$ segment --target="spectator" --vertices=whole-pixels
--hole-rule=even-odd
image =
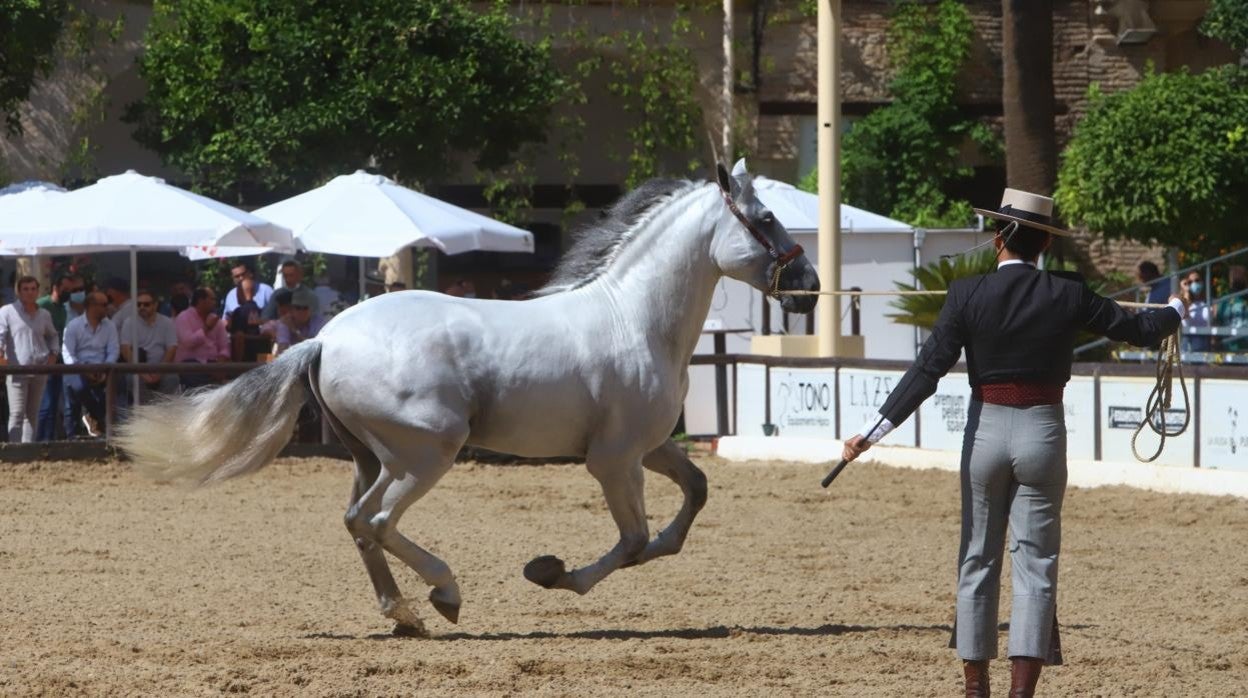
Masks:
[[[265,337],[271,342],[276,340],[278,326],[289,314],[292,295],[288,289],[283,288],[275,291],[272,301],[276,308],[277,316],[276,318],[262,322],[260,329],[261,335]]]
[[[314,289],[320,310],[320,315],[327,320],[333,313],[332,309],[341,302],[341,294],[331,286],[327,275],[323,274],[316,279],[316,285]]]
[[[1162,277],[1156,263],[1146,260],[1139,263],[1137,270],[1137,280],[1142,284],[1148,284],[1149,286],[1146,302],[1152,304],[1166,304],[1170,296],[1170,283],[1168,278]]]
[[[258,309],[263,309],[268,303],[274,291],[272,287],[267,284],[255,281],[254,273],[249,266],[240,262],[231,269],[231,275],[235,286],[227,294],[224,305],[224,313],[228,330],[234,329],[231,324],[233,313],[241,304],[239,293],[244,280],[252,280],[253,290],[250,299]]]
[[[190,298],[193,292],[189,284],[179,280],[171,285],[168,300],[161,304],[159,310],[160,314],[173,318],[190,306]]]
[[[1248,332],[1248,268],[1239,265],[1230,267],[1229,274],[1230,296],[1219,302],[1215,314],[1215,320],[1218,326],[1232,328]],[[1223,350],[1233,352],[1248,352],[1248,337],[1239,336],[1222,340],[1221,345]]]
[[[300,342],[309,339],[314,338],[325,324],[323,317],[315,313],[312,307],[316,300],[313,293],[307,289],[302,289],[296,292],[292,293],[289,313],[277,324],[275,354],[279,355],[287,349]]]
[[[1189,305],[1187,314],[1182,323],[1182,332],[1184,333],[1182,351],[1206,352],[1211,350],[1212,344],[1210,335],[1187,335],[1189,331],[1207,328],[1211,326],[1210,309],[1206,299],[1206,292],[1201,274],[1194,269],[1182,280],[1180,294],[1185,303]]]
[[[120,338],[120,353],[124,361],[148,364],[172,363],[176,354],[177,338],[173,320],[157,313],[155,297],[149,291],[140,291],[136,299],[137,318],[130,318],[119,328]],[[178,384],[177,376],[173,374],[139,373],[142,402],[150,402],[150,392],[170,394],[176,391]],[[131,341],[135,341],[138,347],[137,358],[132,350]],[[137,337],[131,337],[132,330]]]
[[[224,325],[216,314],[217,300],[215,293],[210,289],[201,287],[195,290],[191,298],[191,307],[180,313],[174,321],[177,341],[175,357],[176,362],[207,363],[230,360],[230,343]],[[182,374],[182,388],[195,388],[214,382],[213,377],[202,374]]]
[[[59,337],[63,336],[66,325],[70,318],[68,308],[72,295],[81,294],[85,297],[83,281],[77,274],[63,273],[55,279],[49,294],[39,298],[36,303],[49,313]],[[42,443],[56,439],[58,419],[65,409],[65,403],[63,399],[63,376],[58,374],[48,376],[39,410],[36,439]],[[55,352],[55,362],[61,362],[59,346]]]
[[[111,364],[117,361],[119,354],[119,339],[115,324],[107,317],[108,299],[103,292],[94,292],[87,295],[83,314],[69,322],[66,328],[62,352],[64,364]],[[76,435],[77,427],[75,421],[79,416],[90,437],[101,437],[100,425],[105,419],[105,375],[100,373],[66,375],[65,392],[71,419],[67,420],[66,429],[68,438]]]
[[[281,265],[282,287],[294,293],[304,289],[311,293],[311,310],[313,315],[320,315],[320,307],[315,292],[303,285],[303,268],[299,263],[293,260],[288,260]],[[263,318],[267,320],[277,319],[277,307],[266,306],[263,310]]]
[[[401,281],[395,281],[386,288],[386,292],[391,293],[407,290],[407,287],[405,283]]]
[[[244,278],[237,289],[240,300],[238,305],[227,319],[229,325],[233,359],[237,361],[256,361],[259,354],[264,353],[271,347],[271,341],[261,336],[261,309],[254,300],[257,286],[255,278]]]
[[[37,305],[39,283],[33,276],[21,276],[16,283],[16,302],[0,307],[0,365],[19,365],[54,364],[60,339],[50,313]],[[8,439],[10,443],[29,443],[35,440],[40,406],[48,375],[10,375],[6,377],[7,396],[9,408]]]
[[[127,320],[135,315],[134,303],[130,296],[130,287],[127,281],[113,276],[104,282],[103,289],[109,300],[109,315],[116,327],[120,328]]]

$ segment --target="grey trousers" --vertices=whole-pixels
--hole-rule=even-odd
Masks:
[[[29,443],[35,441],[40,406],[48,375],[11,375],[6,378],[7,395],[10,412],[8,426],[8,443]]]
[[[1007,522],[1009,526],[1013,600],[1009,631],[1008,656],[1038,657],[1053,665],[1062,663],[1056,628],[1056,606],[1062,507],[1067,476],[1065,423],[1062,406],[1009,407],[971,401],[961,460],[962,520],[954,644],[961,659],[982,660],[997,657],[998,602]]]

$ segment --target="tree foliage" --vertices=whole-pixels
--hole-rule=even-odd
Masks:
[[[20,133],[18,108],[28,97],[37,79],[49,71],[53,63],[53,50],[60,35],[68,4],[65,0],[0,0],[0,112],[10,133]]]
[[[1201,31],[1206,35],[1221,40],[1239,52],[1248,61],[1248,0],[1212,0],[1209,9],[1201,26]]]
[[[999,141],[986,126],[961,115],[955,100],[958,74],[969,56],[972,28],[968,11],[962,3],[950,0],[929,4],[908,0],[898,3],[890,20],[889,37],[890,58],[896,71],[890,86],[894,101],[854,123],[842,142],[843,197],[847,202],[922,227],[965,226],[972,216],[969,203],[948,197],[949,185],[972,174],[972,168],[964,164],[962,146],[970,139],[988,154],[999,155]],[[809,177],[803,184],[809,188],[813,182]]]
[[[1091,88],[1088,113],[1077,125],[1063,159],[1055,198],[1065,219],[1111,236],[1167,245],[1194,252],[1207,252],[1246,242],[1248,233],[1248,78],[1243,70],[1230,66],[1195,75],[1185,71],[1168,74],[1147,74],[1135,88],[1107,96]]]
[[[313,186],[334,175],[369,166],[405,181],[422,181],[444,175],[464,156],[486,171],[507,164],[519,146],[543,139],[549,111],[562,90],[547,41],[525,42],[514,36],[514,23],[501,3],[482,8],[453,0],[314,2],[294,0],[157,0],[140,67],[150,89],[142,101],[132,106],[128,118],[137,124],[136,138],[191,177],[197,188],[220,194],[252,182],[269,188]]]

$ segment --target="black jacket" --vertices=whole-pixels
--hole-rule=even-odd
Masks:
[[[964,346],[966,350],[970,385],[1005,382],[1028,382],[1063,385],[1069,381],[1076,333],[1083,329],[1140,347],[1156,343],[1179,327],[1182,319],[1174,309],[1165,308],[1130,314],[1116,303],[1093,292],[1078,274],[1066,272],[1043,272],[1023,263],[1001,266],[996,272],[957,280],[951,284],[939,318],[914,364],[905,374],[880,410],[893,425],[900,425],[920,404],[934,393],[938,382],[957,362]]]

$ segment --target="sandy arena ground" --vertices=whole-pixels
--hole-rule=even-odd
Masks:
[[[420,604],[434,639],[393,638],[341,520],[350,478],[347,464],[329,460],[283,461],[252,478],[193,492],[140,480],[118,464],[78,463],[0,464],[0,695],[507,695],[822,695],[953,696],[960,690],[960,667],[946,645],[952,613],[957,527],[956,476],[855,464],[826,493],[817,486],[823,467],[781,464],[731,464],[703,458],[713,489],[683,554],[616,573],[585,597],[537,588],[521,578],[522,565],[537,554],[552,553],[582,565],[614,543],[615,531],[594,482],[580,466],[459,466],[402,520],[402,529],[446,559],[459,577],[466,601],[458,628]],[[1248,501],[1101,489],[1068,492],[1060,615],[1068,665],[1044,673],[1041,695],[1248,696]],[[675,486],[651,476],[647,483],[653,531],[666,521],[680,502]],[[411,571],[391,562],[408,596],[423,599],[427,590]],[[1003,694],[1009,671],[1004,660],[994,663],[994,683]]]

